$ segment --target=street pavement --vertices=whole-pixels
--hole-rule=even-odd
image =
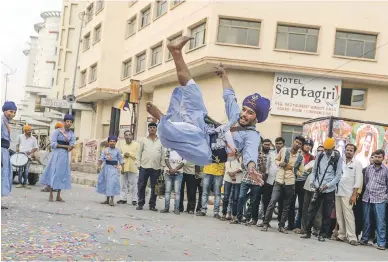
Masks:
[[[2,204],[8,206],[10,210],[1,210],[2,260],[57,260],[99,260],[129,261],[134,260],[294,260],[388,260],[388,251],[380,251],[373,247],[351,246],[347,244],[328,240],[322,244],[315,238],[303,240],[293,233],[286,235],[277,232],[275,221],[271,230],[262,233],[257,227],[249,227],[242,225],[235,225],[215,220],[211,215],[211,209],[206,217],[198,217],[184,213],[177,215],[173,213],[165,214],[149,211],[147,205],[143,211],[137,211],[133,205],[116,205],[112,207],[100,204],[105,198],[95,192],[95,188],[83,185],[73,185],[73,189],[63,192],[63,198],[66,202],[48,202],[48,193],[40,192],[41,186],[24,189],[14,188],[10,197],[2,199]],[[158,199],[157,208],[161,209],[164,205],[164,200]]]

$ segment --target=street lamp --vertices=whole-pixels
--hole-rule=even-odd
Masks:
[[[77,50],[76,55],[76,59],[75,64],[73,81],[72,86],[72,90],[71,97],[72,101],[69,101],[69,112],[70,116],[72,113],[73,105],[75,96],[75,87],[77,71],[79,57],[79,53],[81,42],[82,34],[82,30],[84,23],[85,11],[83,11],[79,13],[78,17],[81,21],[81,24],[79,36]]]
[[[10,72],[5,74],[4,73],[5,81],[5,101],[7,101],[7,90],[8,80],[9,82],[8,76],[13,75],[15,73],[16,73],[17,68],[13,69],[9,66],[5,64],[5,63],[1,61],[2,64],[8,68],[9,68]]]

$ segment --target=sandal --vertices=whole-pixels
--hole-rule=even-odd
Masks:
[[[288,234],[288,231],[283,227],[279,227],[278,230],[280,232],[286,234]]]
[[[232,219],[230,222],[230,224],[241,224],[241,222],[237,219]]]
[[[257,221],[255,220],[251,220],[244,225],[249,226],[250,226],[258,224],[257,223]]]
[[[265,232],[268,231],[268,225],[266,224],[264,224],[261,230],[261,231]]]

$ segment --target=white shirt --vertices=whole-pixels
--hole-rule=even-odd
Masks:
[[[363,177],[362,172],[362,165],[359,161],[354,158],[351,161],[346,164],[346,160],[344,160],[344,162],[342,166],[343,172],[339,183],[338,184],[338,189],[336,193],[336,197],[337,196],[351,197],[353,192],[354,187],[355,188],[360,188],[361,186],[362,181]]]
[[[167,149],[166,154],[166,160],[168,160],[172,169],[176,169],[177,167],[183,163],[184,165],[186,162],[187,161],[183,159],[175,150],[171,150]],[[180,170],[177,170],[180,174],[183,170],[183,166]],[[168,167],[166,167],[166,170],[168,170]]]
[[[308,176],[304,185],[304,188],[305,190],[313,192],[314,190],[315,189],[311,189],[311,184],[310,184],[311,182],[310,177],[312,173],[311,171]],[[315,162],[315,160],[313,160],[309,162],[305,167],[306,170],[309,169],[309,168],[314,166]]]
[[[239,162],[235,159],[236,160],[226,162],[225,165],[225,171],[224,180],[230,183],[236,184],[240,184],[242,179],[242,172],[237,173],[236,176],[236,181],[233,182],[231,178],[228,174],[228,172],[234,172],[239,169],[241,170],[242,169],[241,164],[241,162]]]
[[[33,148],[34,149],[38,149],[37,139],[33,136],[32,135],[28,138],[24,135],[26,134],[23,134],[19,135],[17,140],[17,144],[19,144],[19,148],[20,152],[27,153],[31,152]]]
[[[278,167],[275,162],[275,159],[277,155],[277,151],[275,150],[270,150],[267,157],[267,169],[268,177],[266,183],[273,185],[275,181],[278,170]]]

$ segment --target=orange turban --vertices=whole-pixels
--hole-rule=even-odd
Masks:
[[[55,126],[55,129],[59,128],[63,128],[64,126],[62,122],[57,122]]]
[[[323,145],[324,149],[329,150],[334,149],[335,145],[335,139],[333,138],[329,138],[331,137],[328,138],[325,140]]]
[[[25,132],[33,129],[32,128],[32,127],[28,125],[25,125],[23,129],[24,131]]]

